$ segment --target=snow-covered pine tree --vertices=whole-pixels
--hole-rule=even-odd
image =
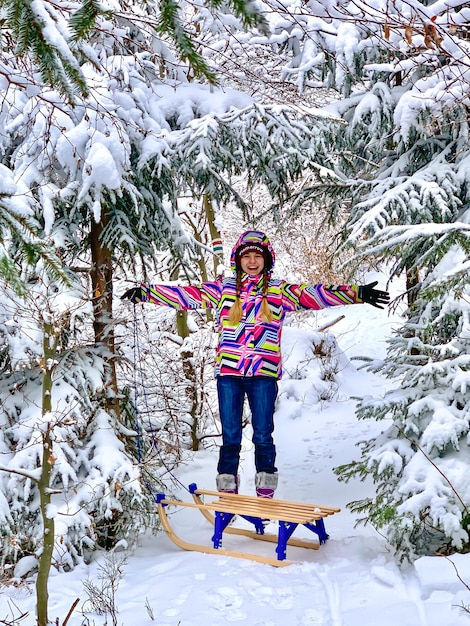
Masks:
[[[345,139],[352,140],[341,170],[351,174],[355,165],[361,180],[351,188],[352,201],[348,240],[356,243],[365,256],[371,255],[381,260],[392,259],[392,276],[406,276],[407,320],[390,343],[387,361],[375,368],[393,379],[397,388],[382,399],[365,399],[358,405],[358,418],[392,419],[392,424],[380,438],[364,443],[360,461],[338,469],[339,476],[346,480],[371,474],[377,486],[376,497],[351,504],[351,509],[378,527],[383,528],[399,559],[412,559],[421,554],[468,549],[470,493],[463,478],[468,466],[469,403],[468,388],[468,311],[469,281],[465,269],[469,253],[468,236],[468,112],[460,95],[469,87],[461,67],[468,47],[464,39],[457,42],[448,22],[453,20],[437,2],[426,10],[415,7],[415,15],[422,18],[424,31],[433,33],[433,43],[424,37],[419,57],[426,60],[425,68],[416,68],[416,53],[397,62],[395,50],[389,50],[395,72],[387,72],[387,65],[375,62],[369,89],[340,103],[339,108],[349,122]],[[418,28],[404,34],[416,43]],[[454,19],[462,20],[464,9]],[[396,72],[397,67],[410,70]]]
[[[413,247],[418,249],[420,243],[429,250],[431,238],[435,241],[435,254],[422,281],[407,320],[391,341],[386,362],[375,364],[374,369],[392,380],[394,389],[381,398],[363,398],[358,407],[358,418],[386,420],[388,425],[378,438],[361,443],[361,459],[339,468],[337,472],[343,480],[371,475],[377,486],[374,497],[351,503],[350,508],[378,528],[383,528],[401,560],[435,552],[469,551],[470,495],[467,482],[469,433],[470,331],[469,323],[470,293],[468,275],[469,233],[468,210],[461,217],[462,221],[450,224],[448,229],[414,229]],[[406,243],[413,237],[407,228]]]

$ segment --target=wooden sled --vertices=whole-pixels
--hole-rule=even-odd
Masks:
[[[184,502],[166,499],[165,494],[158,494],[156,499],[159,516],[162,526],[172,541],[182,549],[247,559],[276,566],[285,566],[293,563],[286,560],[287,545],[304,548],[317,549],[329,539],[325,529],[324,518],[340,511],[340,508],[272,499],[268,499],[239,494],[232,494],[198,489],[196,484],[190,484],[189,489],[193,497],[193,502]],[[194,508],[199,510],[214,527],[214,533],[212,539],[213,547],[186,542],[174,532],[165,510],[168,505],[174,506]],[[230,534],[243,535],[254,539],[276,543],[276,558],[224,549],[222,545],[223,532]],[[297,539],[291,537],[298,525],[302,525],[317,535],[317,542]],[[235,515],[244,519],[254,525],[255,531],[229,526]],[[278,521],[278,534],[265,534],[264,520]],[[213,499],[209,501],[203,500],[202,495]]]

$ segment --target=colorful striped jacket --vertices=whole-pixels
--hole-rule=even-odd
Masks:
[[[150,285],[142,284],[142,301],[184,310],[207,308],[215,309],[219,339],[216,351],[216,376],[234,375],[239,376],[268,376],[280,378],[282,374],[281,345],[282,326],[286,313],[306,309],[316,310],[333,306],[361,303],[357,286],[342,286],[294,284],[282,280],[270,279],[267,294],[267,299],[272,311],[272,321],[268,323],[262,322],[259,317],[262,300],[262,276],[253,277],[246,275],[243,280],[241,294],[243,313],[242,321],[234,326],[229,324],[228,317],[229,311],[236,298],[236,281],[234,277],[203,283],[197,286]]]

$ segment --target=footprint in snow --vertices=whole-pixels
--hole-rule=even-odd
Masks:
[[[371,570],[372,575],[380,582],[390,587],[394,587],[398,585],[404,583],[399,573],[393,569],[391,569],[381,566],[374,566]]]
[[[324,625],[326,626],[327,622],[325,620],[325,615],[314,609],[308,609],[303,616],[299,622],[299,626],[317,626]]]
[[[267,604],[271,605],[272,599],[273,591],[271,587],[261,586],[257,586],[253,584],[251,585],[245,585],[245,589],[254,601],[261,604]]]
[[[222,587],[208,594],[207,598],[213,609],[219,613],[223,613],[227,621],[241,621],[246,619],[247,615],[241,608],[243,601],[241,597],[237,591],[230,587]]]
[[[291,609],[294,605],[294,601],[292,591],[290,588],[285,588],[277,591],[273,599],[272,604],[273,607],[282,610],[286,610]]]

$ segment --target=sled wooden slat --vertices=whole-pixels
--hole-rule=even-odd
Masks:
[[[279,520],[300,524],[305,524],[316,521],[324,517],[320,511],[307,511],[303,514],[295,510],[290,511],[284,510],[280,507],[270,507],[258,505],[251,503],[246,504],[234,502],[227,503],[223,500],[200,504],[183,502],[165,499],[163,503],[167,505],[178,506],[183,506],[193,508],[203,508],[208,511],[250,516],[276,521]]]
[[[237,507],[239,515],[244,511],[251,511],[251,514],[258,511],[260,517],[275,520],[291,521],[299,523],[305,523],[329,516],[340,511],[338,507],[330,507],[322,505],[301,503],[275,499],[262,498],[240,494],[232,494],[206,490],[196,489],[193,495],[205,495],[217,497],[217,505]]]
[[[205,495],[217,497],[221,501],[228,501],[232,500],[237,502],[246,501],[256,502],[258,504],[263,503],[269,506],[274,506],[274,504],[280,504],[287,507],[298,508],[301,510],[309,509],[316,509],[320,510],[326,514],[332,514],[340,512],[340,508],[308,503],[308,504],[285,500],[263,498],[241,494],[236,494],[220,492],[212,490],[207,490],[196,488],[193,492],[198,495]]]
[[[169,499],[163,493],[157,496],[158,513],[163,527],[172,541],[183,549],[248,559],[277,566],[281,566],[290,564],[286,559],[286,549],[288,545],[304,548],[317,549],[329,539],[324,526],[324,518],[340,511],[339,508],[320,505],[262,498],[240,494],[226,494],[222,492],[198,489],[194,483],[189,489],[193,497],[193,502],[185,502]],[[214,525],[213,547],[190,543],[180,538],[173,530],[165,510],[167,506],[193,508],[199,510],[208,521]],[[228,534],[240,535],[269,542],[276,543],[277,559],[249,553],[232,551],[222,548],[222,537],[224,532]],[[318,542],[292,538],[291,535],[300,523],[317,535]],[[236,528],[229,525],[235,516],[241,517],[254,525],[256,532],[240,528]],[[264,522],[267,520],[278,523],[278,535],[264,533]],[[202,500],[202,495],[213,499],[209,501]]]

